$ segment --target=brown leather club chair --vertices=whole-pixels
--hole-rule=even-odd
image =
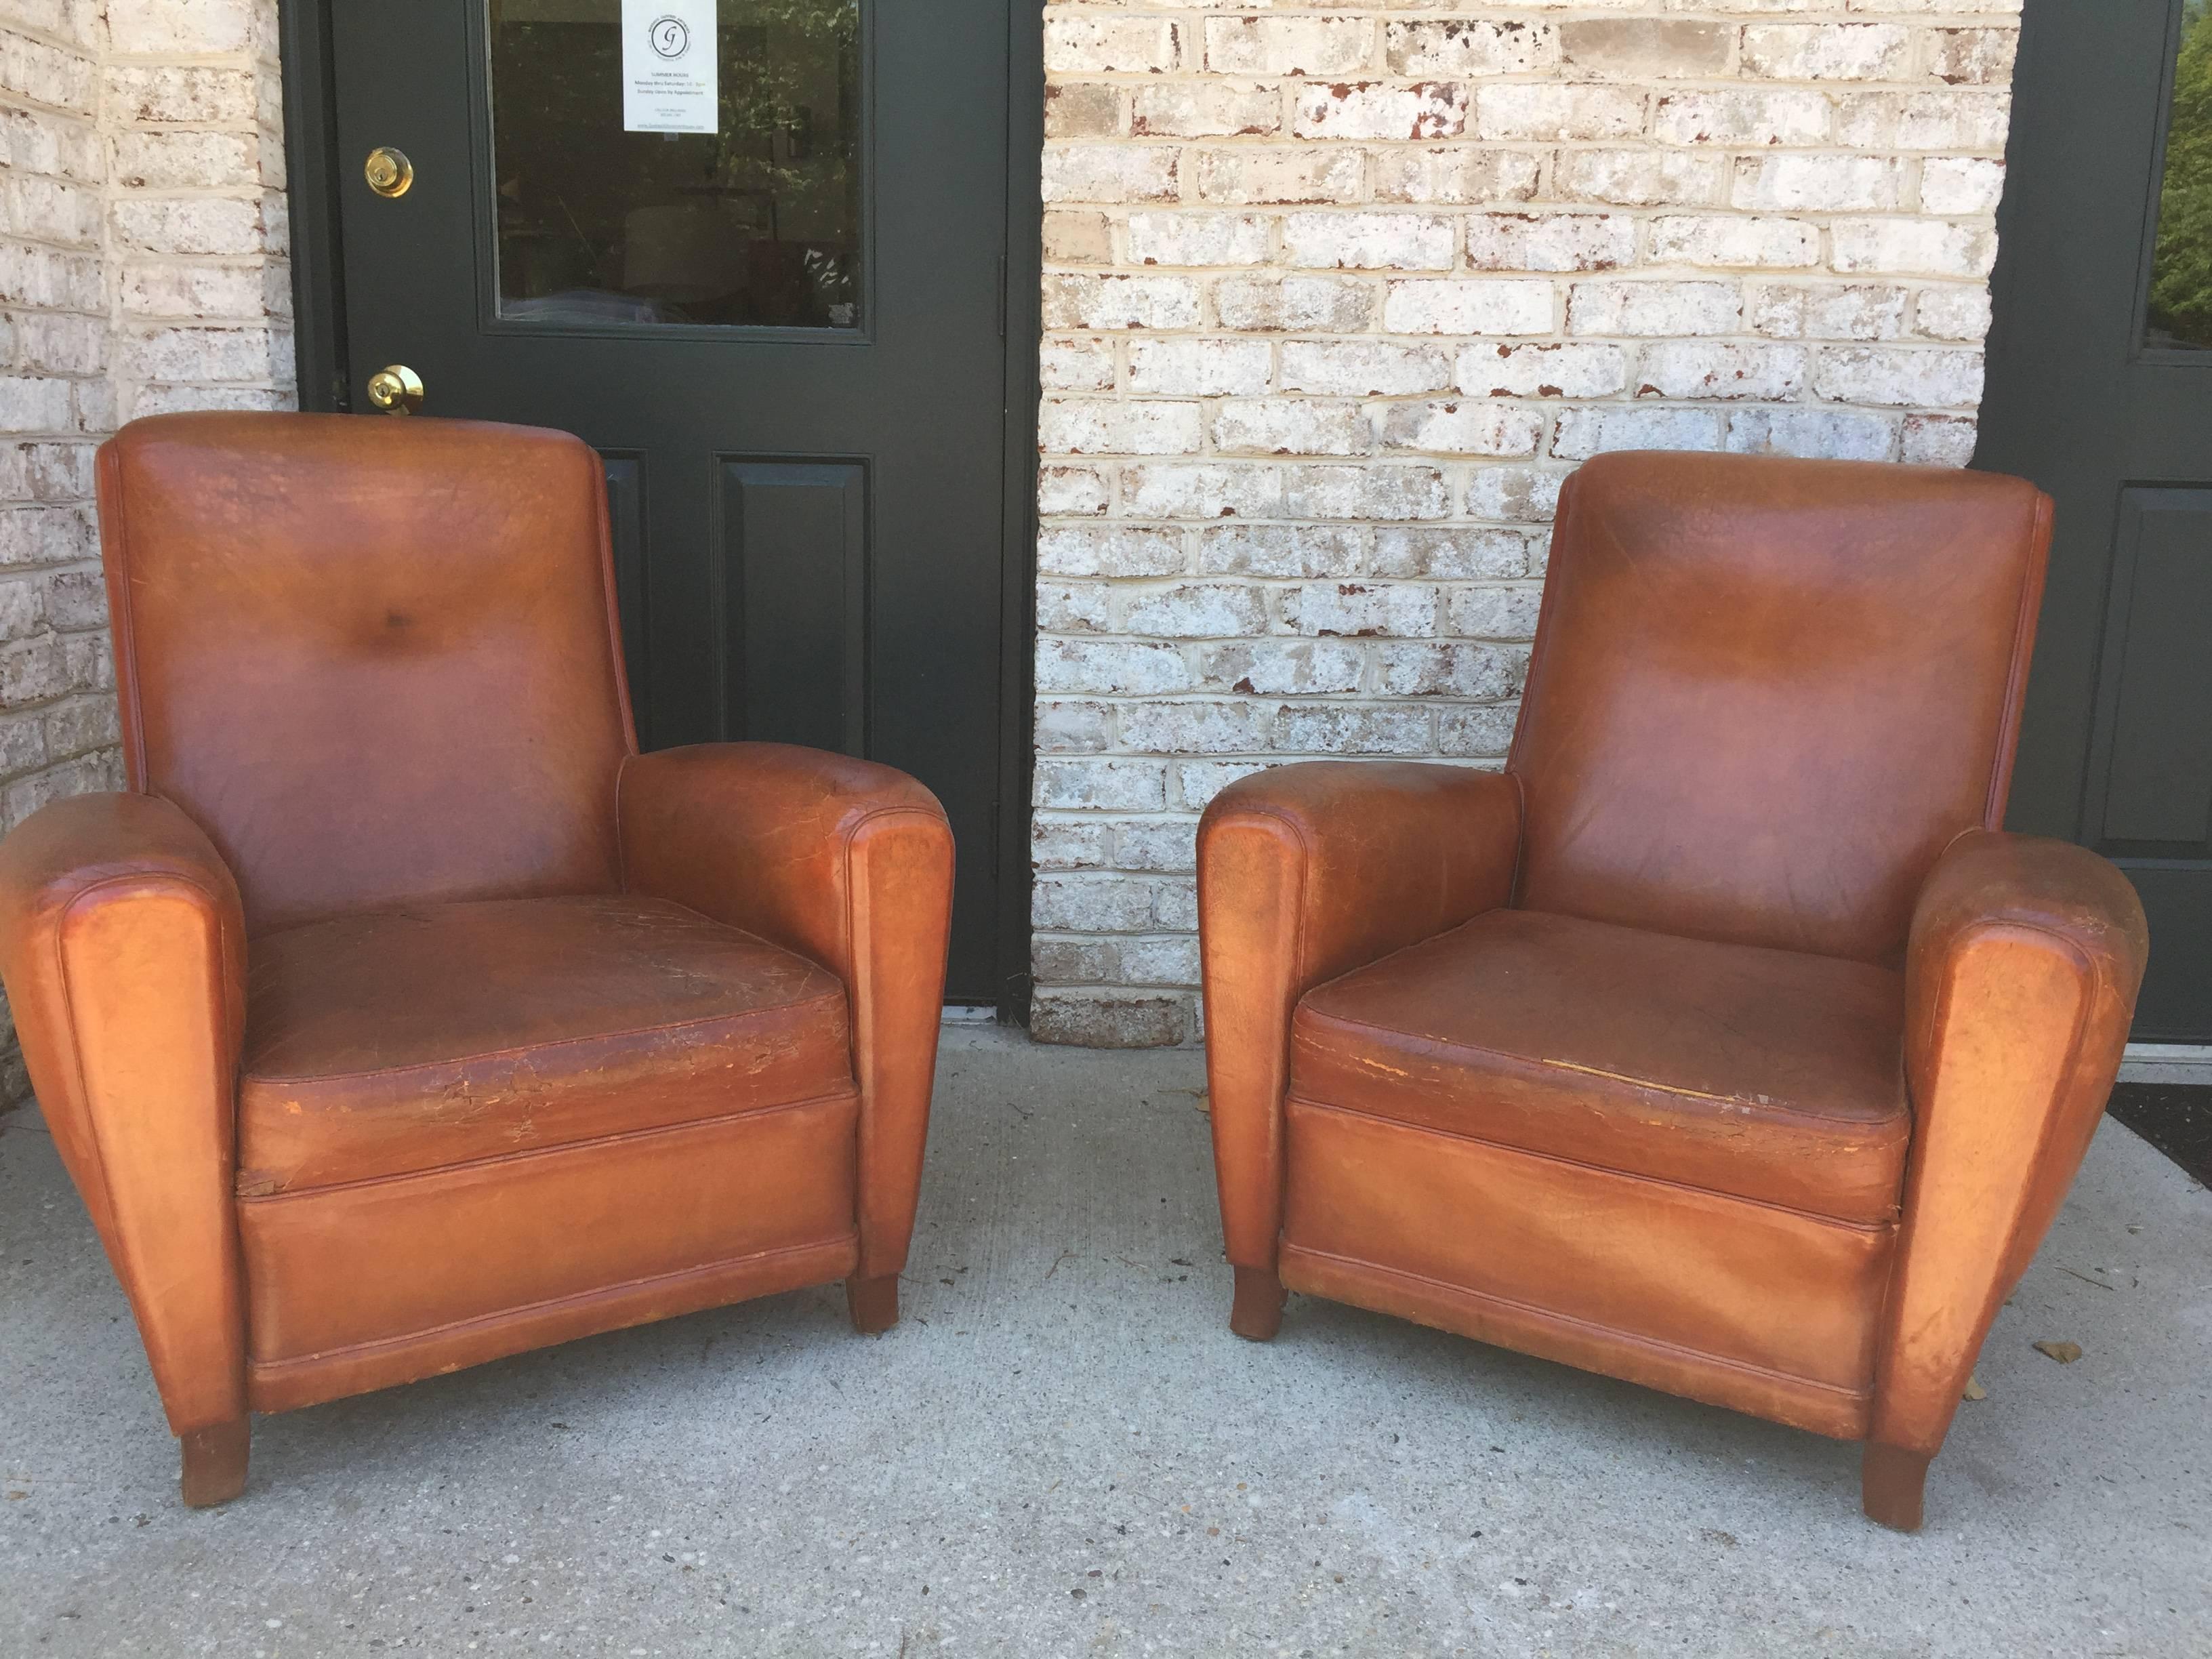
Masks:
[[[1295,765],[1244,778],[1213,801],[1200,829],[1199,880],[1213,1134],[1238,1334],[1273,1337],[1286,1285],[1864,1444],[1866,1512],[1907,1530],[1990,1321],[2042,1239],[2095,1128],[2121,1057],[2147,948],[2141,907],[2116,869],[2081,848],[2000,831],[2049,538],[2050,503],[2020,480],[1943,471],[1722,456],[1620,453],[1587,464],[1564,493],[1525,699],[1504,772],[1385,763]]]
[[[915,1210],[945,964],[953,848],[945,814],[926,788],[888,767],[782,745],[738,743],[637,754],[614,614],[602,467],[582,442],[550,432],[438,421],[214,414],[138,421],[101,448],[97,479],[130,790],[53,802],[0,844],[0,961],[38,1099],[133,1308],[182,1462],[185,1501],[211,1504],[243,1489],[252,1412],[286,1411],[609,1329],[842,1278],[858,1329],[890,1326]]]

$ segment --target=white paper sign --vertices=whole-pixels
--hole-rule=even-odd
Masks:
[[[717,22],[718,0],[622,0],[623,124],[626,131],[671,133],[714,133],[719,131]]]

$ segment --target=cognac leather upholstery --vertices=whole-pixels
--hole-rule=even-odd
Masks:
[[[135,422],[101,449],[98,480],[130,791],[54,802],[0,843],[0,962],[35,1090],[136,1313],[172,1429],[185,1440],[187,1499],[221,1499],[243,1483],[246,1413],[287,1409],[649,1319],[842,1277],[869,1328],[889,1322],[913,1224],[941,1001],[953,859],[945,814],[914,780],[867,762],[763,744],[636,754],[616,629],[601,464],[582,443],[556,433],[444,422],[209,414]]]
[[[1869,1513],[1908,1527],[1990,1319],[2041,1240],[2093,1133],[2121,1058],[2147,948],[2140,904],[2118,872],[2084,849],[1999,831],[2048,547],[2050,503],[2021,481],[1948,471],[1723,456],[1619,453],[1589,462],[1564,491],[1524,703],[1504,773],[1413,763],[1312,763],[1253,775],[1222,792],[1200,829],[1200,901],[1217,1170],[1241,1332],[1272,1335],[1285,1286],[1360,1304],[1844,1438],[1866,1440]]]

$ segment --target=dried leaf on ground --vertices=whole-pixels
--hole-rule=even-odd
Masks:
[[[1986,1390],[1976,1374],[1971,1376],[1963,1390],[1962,1399],[1967,1401],[1978,1401],[1987,1398]]]
[[[2034,1349],[2063,1364],[2070,1364],[2082,1357],[2082,1350],[2079,1344],[2071,1341],[2039,1340],[2031,1345]]]

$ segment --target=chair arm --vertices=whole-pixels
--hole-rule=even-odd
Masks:
[[[918,781],[884,765],[775,743],[699,744],[631,757],[618,781],[618,819],[625,884],[631,890],[675,901],[806,957],[838,975],[848,990],[854,1069],[861,1096],[859,1194],[863,1279],[894,1274],[903,1266],[911,1237],[941,1018],[953,883],[953,840],[938,799]]]
[[[1237,1267],[1273,1270],[1281,1224],[1283,1170],[1282,1122],[1292,1012],[1312,987],[1510,902],[1522,819],[1518,782],[1507,775],[1435,763],[1320,762],[1277,768],[1239,780],[1214,798],[1200,824],[1197,863],[1211,1115],[1229,1260]]]
[[[1872,1440],[1931,1455],[1941,1445],[1993,1317],[2038,1249],[2095,1133],[2122,1058],[2148,952],[2144,915],[2133,887],[2110,862],[2081,848],[2053,840],[1973,830],[1953,842],[1923,885],[1908,943],[1904,1064],[1914,1116],[1898,1251],[1880,1344]]]
[[[204,833],[173,804],[146,794],[94,793],[58,800],[35,811],[0,843],[0,966],[33,1085],[63,1160],[78,1187],[135,1314],[173,1432],[181,1435],[244,1418],[244,1304],[234,1202],[236,1072],[245,1014],[246,941],[238,886]]]

